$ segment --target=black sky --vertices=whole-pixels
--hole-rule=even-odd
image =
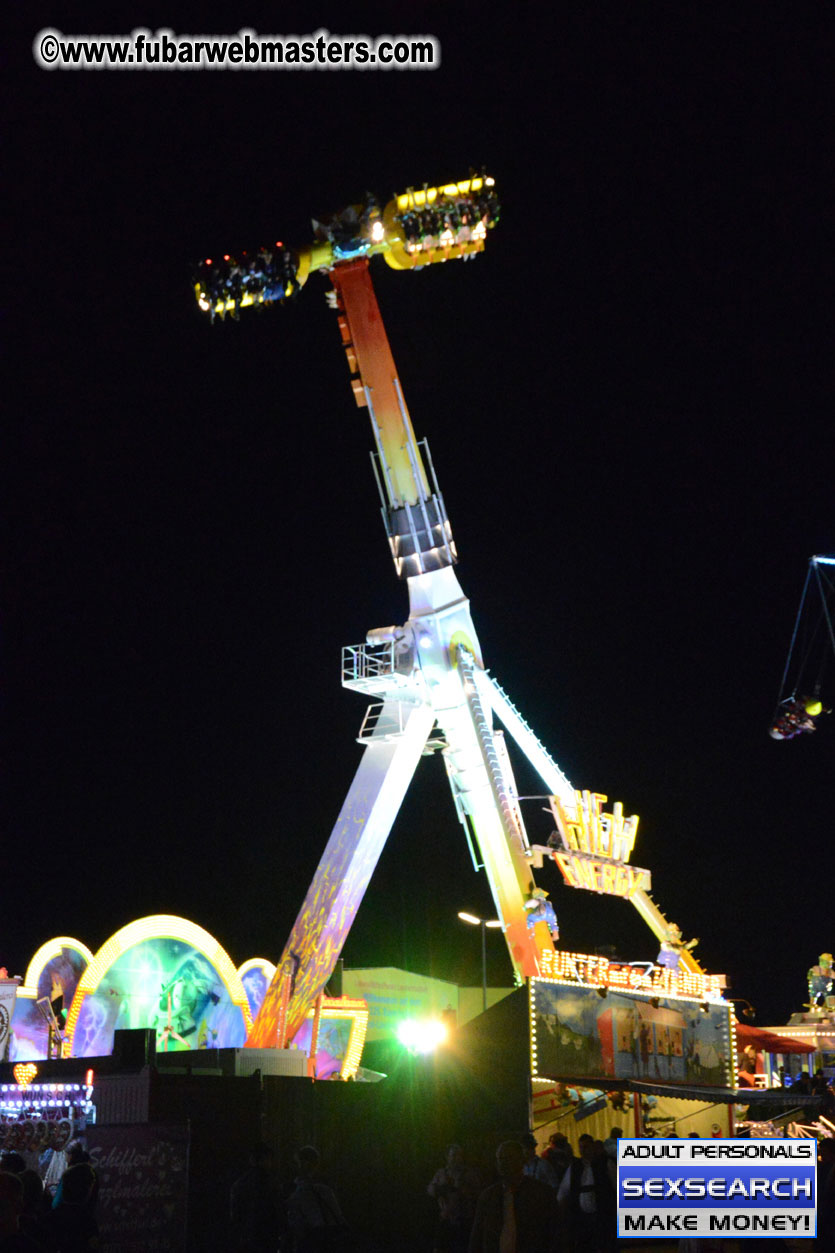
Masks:
[[[339,687],[340,646],[407,615],[407,599],[392,570],[368,461],[368,416],[354,407],[334,318],[314,277],[293,306],[212,328],[198,315],[189,283],[193,260],[275,239],[305,243],[311,218],[373,191],[380,195],[490,167],[503,199],[503,218],[478,262],[401,275],[375,264],[377,292],[417,432],[429,439],[487,663],[576,785],[602,791],[642,816],[635,861],[651,869],[656,900],[767,1022],[782,1022],[804,1000],[806,967],[833,943],[832,796],[835,726],[782,746],[766,736],[808,556],[835,550],[831,367],[831,16],[816,6],[562,4],[508,8],[506,24],[476,6],[322,6],[250,6],[211,20],[152,3],[131,16],[36,3],[6,42],[13,228],[3,314],[11,367],[24,383],[9,422],[3,646],[7,772],[0,962],[21,973],[39,943],[62,932],[96,947],[120,926],[148,912],[182,913],[213,932],[236,960],[280,954],[357,762],[363,700]],[[480,979],[478,939],[455,920],[458,908],[490,912],[487,883],[473,872],[438,758],[423,762],[344,950],[347,965],[394,964],[464,982]],[[436,33],[444,59],[438,72],[43,73],[30,57],[36,31],[127,33],[136,26],[192,31]],[[564,889],[544,874],[561,918],[563,944],[581,952],[611,944],[625,959],[652,958],[657,944],[627,905]],[[491,940],[491,981],[510,977],[500,939]],[[526,807],[531,835],[550,829],[534,803]],[[521,791],[541,791],[520,767]]]

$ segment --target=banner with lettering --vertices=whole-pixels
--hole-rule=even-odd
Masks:
[[[102,1253],[185,1253],[188,1180],[188,1132],[186,1127],[128,1124],[87,1128],[87,1139],[92,1161],[101,1181],[95,1216],[100,1230]]]

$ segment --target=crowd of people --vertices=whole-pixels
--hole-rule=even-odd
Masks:
[[[39,1173],[27,1167],[24,1158],[16,1151],[6,1151],[0,1154],[0,1253],[88,1253],[99,1248],[99,1232],[94,1214],[99,1182],[81,1141],[73,1141],[66,1147],[66,1168],[54,1184],[45,1184]]]
[[[295,1155],[296,1175],[292,1189],[283,1202],[277,1197],[272,1180],[272,1151],[266,1144],[258,1144],[251,1150],[249,1170],[233,1184],[230,1196],[230,1249],[238,1253],[275,1253],[280,1246],[282,1253],[348,1253],[356,1245],[334,1190],[319,1178],[320,1156],[315,1146],[303,1146]]]
[[[432,1253],[566,1253],[605,1253],[614,1246],[616,1235],[616,1166],[617,1140],[624,1132],[614,1126],[605,1142],[583,1134],[578,1141],[579,1157],[564,1134],[554,1133],[542,1154],[538,1154],[536,1137],[528,1131],[517,1140],[502,1141],[496,1153],[497,1181],[485,1187],[479,1172],[467,1162],[459,1145],[450,1145],[444,1165],[436,1173],[426,1189],[439,1208]]]
[[[565,1134],[554,1132],[542,1153],[532,1132],[500,1143],[496,1152],[494,1177],[491,1182],[456,1143],[448,1147],[445,1160],[429,1182],[426,1192],[437,1208],[431,1253],[612,1253],[617,1237],[617,1146],[624,1129],[613,1125],[605,1141],[580,1134],[577,1154]],[[271,1149],[260,1143],[250,1153],[249,1169],[231,1186],[228,1247],[231,1253],[356,1253],[363,1249],[363,1236],[348,1225],[334,1189],[319,1178],[320,1154],[312,1145],[295,1153],[296,1178],[282,1201],[275,1192]],[[80,1141],[67,1146],[67,1167],[53,1191],[16,1151],[0,1154],[0,1253],[91,1253],[101,1247],[94,1213],[98,1189],[97,1175]],[[835,1138],[820,1142],[818,1170],[818,1236],[835,1242]],[[409,1222],[408,1199],[401,1196],[393,1221]]]

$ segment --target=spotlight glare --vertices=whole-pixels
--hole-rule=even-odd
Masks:
[[[427,1054],[431,1052],[446,1040],[448,1034],[446,1025],[438,1020],[420,1020],[406,1019],[399,1023],[396,1032],[399,1042],[413,1053]]]

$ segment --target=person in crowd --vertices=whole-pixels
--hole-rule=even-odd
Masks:
[[[294,1189],[287,1201],[287,1213],[294,1253],[322,1253],[339,1245],[346,1251],[350,1242],[348,1228],[335,1193],[330,1187],[316,1179],[320,1162],[319,1152],[312,1146],[305,1146],[296,1153],[297,1176]]]
[[[557,1178],[560,1183],[574,1156],[573,1150],[567,1137],[562,1132],[554,1132],[549,1138],[549,1144],[542,1156],[548,1161]]]
[[[7,1150],[0,1153],[0,1170],[20,1176],[26,1168],[26,1164],[24,1159],[20,1153],[12,1150]]]
[[[521,1141],[525,1154],[524,1172],[526,1176],[540,1180],[556,1191],[560,1182],[552,1166],[546,1158],[537,1155],[537,1143],[536,1138],[532,1133],[528,1132],[521,1137]]]
[[[484,1190],[478,1200],[469,1245],[469,1253],[555,1253],[559,1246],[559,1213],[554,1190],[536,1179],[525,1175],[525,1150],[519,1141],[502,1142],[497,1149],[496,1158],[499,1181]]]
[[[56,1203],[47,1216],[46,1224],[55,1253],[86,1253],[99,1248],[99,1229],[92,1212],[99,1183],[96,1174],[90,1163],[79,1163],[68,1168],[62,1176],[60,1199],[56,1196]]]
[[[618,1140],[624,1136],[624,1132],[622,1128],[618,1126],[611,1126],[609,1135],[603,1142],[604,1147],[607,1157],[616,1162],[617,1160],[618,1148],[617,1144]]]
[[[63,1153],[65,1164],[57,1183],[52,1201],[52,1207],[56,1208],[60,1205],[63,1195],[63,1179],[67,1169],[73,1166],[83,1165],[91,1163],[91,1158],[82,1140],[77,1138],[68,1142]],[[87,1207],[90,1213],[94,1211],[97,1198],[99,1185],[98,1177],[93,1171],[94,1177],[93,1187],[87,1202]]]
[[[743,1048],[738,1060],[738,1077],[740,1086],[751,1087],[756,1086],[755,1077],[758,1072],[762,1073],[759,1055],[754,1045],[748,1044]]]
[[[457,1144],[451,1144],[448,1148],[444,1165],[434,1175],[427,1188],[428,1195],[434,1198],[438,1205],[439,1215],[434,1240],[434,1253],[453,1253],[457,1250],[466,1250],[476,1202],[479,1191],[477,1173],[467,1165],[462,1148]]]
[[[563,1178],[557,1197],[572,1247],[578,1253],[602,1253],[614,1247],[616,1235],[616,1195],[611,1169],[614,1164],[607,1156],[602,1141],[597,1142],[589,1135],[581,1135],[579,1139],[580,1157],[574,1160]]]
[[[0,1253],[36,1253],[39,1247],[21,1230],[20,1221],[23,1210],[23,1186],[20,1176],[5,1170],[0,1172]]]
[[[87,1163],[91,1163],[91,1157],[82,1140],[77,1138],[72,1140],[67,1144],[66,1149],[67,1165],[70,1166]]]
[[[38,1248],[48,1249],[51,1247],[47,1224],[47,1216],[50,1206],[49,1199],[45,1194],[42,1179],[36,1170],[26,1169],[21,1175],[23,1206],[20,1221],[20,1230],[32,1240]]]
[[[757,1051],[753,1045],[749,1044],[743,1048],[739,1061],[739,1073],[745,1073],[752,1074],[756,1073],[757,1063]]]
[[[272,1161],[272,1150],[264,1143],[256,1143],[249,1151],[249,1169],[233,1183],[230,1193],[230,1235],[231,1247],[238,1253],[274,1253],[280,1228],[278,1208],[275,1202],[273,1185],[270,1173]]]

